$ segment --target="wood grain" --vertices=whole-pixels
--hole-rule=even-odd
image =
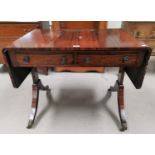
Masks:
[[[148,46],[141,42],[137,40],[128,33],[120,29],[102,30],[73,30],[45,31],[36,29],[34,30],[15,41],[13,43],[9,48],[4,49],[3,53],[7,63],[10,69],[10,75],[15,82],[13,82],[15,87],[19,87],[22,82],[25,78],[29,71],[34,67],[49,67],[53,66],[70,67],[102,67],[106,66],[115,67],[123,67],[136,88],[141,88],[146,69],[147,64],[151,54],[151,50]],[[26,70],[27,74],[22,75],[24,70]],[[25,69],[28,68],[28,70]]]
[[[109,48],[113,49],[114,51],[120,48],[124,50],[125,49],[133,48],[136,49],[144,49],[148,47],[144,42],[139,41],[123,30],[119,29],[115,29],[101,30],[100,31],[96,30],[84,30],[86,31],[80,30],[71,30],[49,31],[45,31],[45,32],[39,29],[36,29],[18,39],[11,44],[11,47],[20,48],[32,48],[36,49],[41,48],[48,48],[54,50],[68,50],[72,51],[93,50],[102,50],[106,49],[109,50]]]
[[[52,21],[52,26],[53,30],[70,29],[93,29],[100,30],[107,29],[107,22],[105,21],[54,21],[53,23]],[[55,67],[55,71],[64,71],[68,70],[66,71],[81,72],[89,72],[93,70],[94,71],[99,72],[103,72],[104,70],[104,68],[102,67],[94,67],[96,68],[89,67],[62,67],[58,68],[60,67]],[[79,69],[81,68],[81,70]]]
[[[0,63],[4,64],[4,60],[2,54],[2,50],[3,48],[8,46],[9,45],[14,41],[20,37],[36,28],[39,28],[40,27],[40,23],[38,22],[0,22]]]

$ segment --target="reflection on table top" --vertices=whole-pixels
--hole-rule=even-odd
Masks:
[[[147,47],[144,43],[137,40],[128,33],[123,30],[119,29],[109,29],[100,31],[92,29],[78,30],[69,30],[53,31],[52,30],[48,31],[43,31],[39,29],[35,29],[22,37],[13,42],[13,44],[9,47],[18,48],[42,48],[63,49],[70,49],[74,50],[79,49],[77,50],[90,49],[95,49],[116,48],[145,48]]]

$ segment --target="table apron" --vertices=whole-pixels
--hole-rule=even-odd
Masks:
[[[108,67],[133,66],[137,66],[141,65],[142,61],[143,61],[144,55],[139,52],[128,52],[112,54],[111,53],[109,54],[79,54],[75,53],[71,54],[48,54],[40,53],[36,54],[32,53],[16,53],[10,52],[10,58],[13,66],[16,67],[43,67],[62,66],[101,66]]]

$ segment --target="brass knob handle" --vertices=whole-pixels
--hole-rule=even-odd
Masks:
[[[86,63],[90,63],[91,61],[91,57],[90,56],[86,56],[85,59],[85,60]]]
[[[25,63],[29,63],[30,61],[30,57],[28,56],[24,56],[23,59],[24,64]]]
[[[129,58],[128,56],[124,56],[123,59],[124,64],[125,63],[128,62]]]
[[[61,59],[61,64],[63,65],[67,63],[67,57],[65,56],[64,55]]]

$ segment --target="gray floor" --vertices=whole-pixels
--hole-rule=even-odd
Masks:
[[[117,77],[117,68],[106,68],[106,72],[104,74],[94,73],[50,73],[50,76],[46,76],[40,75],[40,77],[44,83],[49,85],[52,90],[52,100],[47,99],[45,92],[40,92],[40,97],[38,111],[35,123],[33,129],[26,129],[31,103],[31,87],[32,81],[30,76],[26,79],[22,86],[18,89],[13,88],[7,73],[0,73],[0,133],[76,133],[90,133],[94,134],[105,133],[121,133],[119,130],[120,124],[118,114],[116,93],[111,94],[113,95],[106,101],[106,93],[109,86],[114,83]],[[155,133],[155,85],[154,87],[155,79],[155,59],[153,56],[150,61],[142,89],[136,90],[126,75],[125,78],[125,98],[126,110],[128,125],[128,130],[124,133]]]

